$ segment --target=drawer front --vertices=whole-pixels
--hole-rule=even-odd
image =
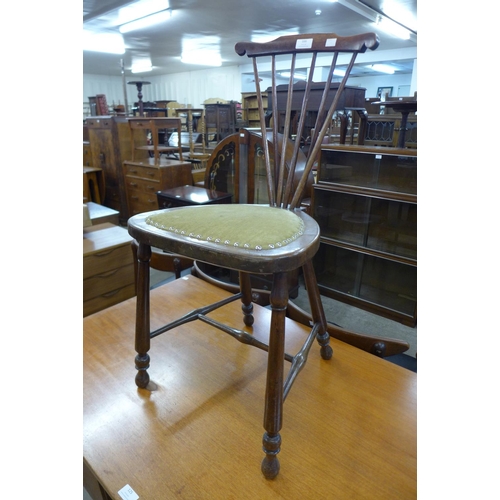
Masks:
[[[132,263],[123,267],[112,269],[83,280],[83,300],[85,301],[100,296],[104,296],[109,293],[134,283],[134,267]]]
[[[160,171],[158,168],[143,166],[124,164],[124,172],[125,176],[130,176],[137,177],[145,179],[155,180],[160,181],[161,176]]]
[[[113,122],[111,118],[104,118],[100,117],[98,118],[87,118],[86,120],[86,124],[88,128],[97,129],[111,129],[113,124]]]
[[[114,305],[135,296],[135,284],[131,284],[124,287],[83,302],[83,315],[84,317]]]
[[[142,193],[147,194],[156,195],[157,191],[160,190],[160,185],[159,181],[147,179],[138,178],[134,177],[126,177],[125,181],[127,193]]]
[[[151,195],[144,193],[137,192],[129,193],[128,202],[129,212],[130,212],[129,216],[137,214],[160,209],[159,207],[156,195],[157,194]]]
[[[129,243],[127,244],[90,255],[83,257],[83,278],[86,279],[109,271],[125,265],[133,263],[132,250]]]

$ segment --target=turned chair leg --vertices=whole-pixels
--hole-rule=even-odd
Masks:
[[[284,396],[284,386],[285,328],[286,312],[288,300],[288,273],[278,273],[274,275],[273,285],[270,297],[270,304],[272,312],[271,317],[265,402],[264,421],[265,432],[263,438],[263,449],[266,455],[261,464],[261,470],[266,479],[273,479],[279,474],[280,466],[277,456],[280,450],[281,442],[280,432],[282,425],[282,415]]]
[[[317,340],[321,347],[320,352],[323,359],[328,360],[332,358],[333,350],[329,344],[330,338],[327,328],[327,322],[322,303],[313,265],[311,259],[303,265],[303,274],[310,304],[313,322],[321,324],[317,336]]]
[[[135,358],[135,366],[138,371],[135,378],[136,385],[141,388],[146,388],[150,380],[148,372],[150,358],[148,354],[150,347],[150,269],[151,247],[143,243],[139,243],[137,254],[137,282],[136,291],[137,295],[136,312],[135,347],[137,354]]]
[[[242,294],[241,300],[242,304],[242,309],[244,316],[244,324],[249,327],[253,325],[254,322],[253,311],[252,292],[250,274],[243,272],[239,272],[240,290]]]

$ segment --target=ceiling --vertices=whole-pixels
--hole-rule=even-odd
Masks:
[[[415,49],[417,44],[417,0],[410,0],[303,0],[169,0],[171,17],[162,23],[151,27],[122,34],[126,50],[124,54],[110,54],[83,50],[83,73],[116,76],[122,75],[122,60],[125,74],[131,75],[132,62],[142,59],[150,59],[154,70],[144,73],[138,73],[139,77],[168,74],[210,68],[204,64],[187,64],[180,61],[183,46],[189,43],[195,44],[195,52],[199,53],[207,47],[220,49],[223,67],[246,64],[247,60],[235,54],[234,45],[240,41],[250,41],[255,34],[268,35],[275,38],[287,30],[303,33],[332,32],[342,36],[374,31],[379,35],[380,47],[372,54],[380,54],[380,62],[391,62],[399,74],[412,72],[414,57],[404,58],[409,49]],[[85,30],[118,34],[117,9],[131,3],[131,0],[83,0],[83,21]],[[411,32],[409,41],[385,33],[374,22],[378,12],[407,28]],[[353,76],[368,73],[372,71],[359,64],[352,72]]]

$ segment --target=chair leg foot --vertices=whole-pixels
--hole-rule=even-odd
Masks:
[[[149,368],[149,364],[150,358],[148,354],[141,356],[137,355],[135,359],[135,365],[138,372],[136,375],[135,380],[137,387],[145,389],[149,385],[150,379],[147,369]]]
[[[320,350],[320,352],[322,359],[326,360],[330,360],[332,358],[333,354],[333,350],[331,346],[327,345],[328,346],[322,346]]]
[[[333,350],[331,346],[329,345],[330,339],[329,333],[325,332],[324,334],[320,335],[317,336],[317,339],[321,347],[320,350],[320,354],[323,360],[329,360],[332,358],[333,354]]]
[[[280,463],[276,455],[280,452],[281,436],[278,434],[274,436],[270,436],[266,431],[263,438],[263,448],[266,455],[262,461],[261,466],[261,471],[266,479],[274,479],[279,474],[280,468]]]

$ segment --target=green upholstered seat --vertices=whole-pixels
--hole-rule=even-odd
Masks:
[[[282,247],[293,241],[303,234],[304,223],[297,215],[287,210],[257,205],[233,205],[198,206],[177,208],[154,214],[147,218],[146,223],[163,230],[204,241],[208,241],[243,249],[264,250]]]

